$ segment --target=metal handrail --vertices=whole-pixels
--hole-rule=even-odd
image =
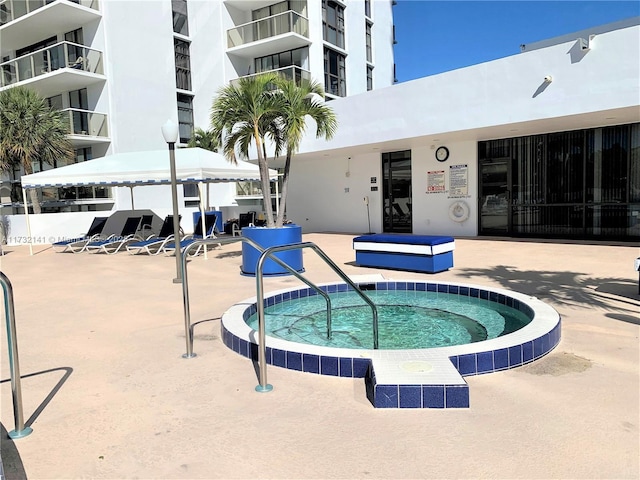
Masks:
[[[270,247],[264,250],[257,262],[256,272],[257,298],[263,298],[263,265],[267,258],[269,258],[284,268],[291,269],[288,265],[273,254],[278,252],[307,248],[314,250],[341,279],[351,286],[372,309],[373,317],[373,333],[374,349],[378,349],[378,315],[377,308],[371,299],[364,294],[357,285],[316,245],[312,242],[301,242],[303,243],[290,244]],[[260,392],[266,392],[271,391],[273,387],[267,383],[266,362],[266,336],[264,316],[264,301],[260,301],[257,306],[259,334],[258,348],[259,362],[259,384],[255,389]]]
[[[373,337],[374,349],[378,349],[378,315],[377,308],[371,299],[365,295],[355,283],[316,245],[312,242],[304,242],[270,247],[266,249],[248,237],[232,237],[230,238],[213,238],[197,240],[185,247],[182,257],[182,284],[185,330],[187,352],[181,357],[190,358],[197,356],[193,351],[193,334],[191,326],[187,266],[188,253],[196,247],[214,244],[219,245],[243,241],[262,253],[257,262],[256,273],[256,302],[257,306],[259,338],[258,342],[259,368],[259,385],[255,387],[255,391],[264,392],[272,391],[273,387],[267,383],[266,360],[266,338],[264,312],[263,267],[265,260],[269,258],[325,297],[327,304],[327,335],[331,339],[331,305],[329,295],[275,255],[276,252],[307,248],[311,248],[346,283],[350,285],[359,296],[372,308],[373,318]],[[176,248],[180,248],[179,243],[176,241]]]
[[[13,405],[15,429],[8,433],[9,437],[13,439],[18,439],[27,436],[32,433],[32,428],[24,426],[21,385],[15,318],[15,312],[13,298],[13,289],[10,281],[4,273],[0,271],[0,279],[4,292],[5,313],[8,339],[8,348],[10,367]]]
[[[212,238],[197,240],[186,247],[182,256],[182,279],[183,301],[186,343],[187,352],[181,357],[186,358],[192,358],[198,355],[193,352],[193,334],[191,324],[189,293],[187,271],[187,262],[188,252],[200,246],[213,244],[217,245],[234,243],[240,241],[247,243],[260,252],[265,252],[264,248],[251,239],[246,237],[232,237],[230,238]],[[331,340],[331,301],[329,295],[319,287],[314,284],[290,266],[282,263],[281,266],[286,269],[300,280],[325,298],[327,305],[327,337]],[[264,299],[262,295],[257,296],[258,304],[264,306]],[[176,248],[180,247],[176,242]]]

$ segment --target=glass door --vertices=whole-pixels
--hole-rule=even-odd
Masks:
[[[510,221],[509,214],[510,209],[509,170],[509,158],[497,158],[489,160],[482,161],[480,165],[480,233],[485,234],[504,234],[510,231],[509,228]]]
[[[383,215],[383,231],[390,233],[412,233],[412,210],[411,153],[410,149],[405,151],[385,153],[382,155],[383,187],[384,210]]]

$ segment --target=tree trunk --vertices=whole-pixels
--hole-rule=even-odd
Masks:
[[[290,149],[287,149],[286,159],[283,174],[283,180],[281,189],[280,193],[279,206],[278,215],[276,221],[276,227],[282,227],[284,222],[284,217],[286,210],[286,203],[288,191],[288,183],[291,160],[292,154]]]
[[[41,214],[41,208],[39,200],[36,189],[29,189],[28,192],[31,201],[34,214]],[[33,170],[31,164],[31,159],[28,157],[23,160],[23,169],[26,175],[32,174]],[[24,201],[25,205],[25,210],[29,207],[25,204],[27,204],[27,200],[25,197]]]
[[[37,193],[37,189],[32,188],[28,190],[28,194],[30,198],[32,205],[34,215],[35,214],[40,214],[41,212],[41,208],[38,197]],[[25,206],[25,208],[29,208],[26,205]]]
[[[254,139],[255,137],[258,156],[258,164],[260,173],[263,199],[263,205],[265,212],[267,224],[267,228],[274,228],[275,226],[271,202],[270,181],[267,161],[263,153],[263,149],[262,140],[259,134],[258,126],[254,124]]]

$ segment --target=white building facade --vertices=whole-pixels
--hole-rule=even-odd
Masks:
[[[640,240],[640,19],[634,18],[522,47],[519,54],[334,101],[333,106],[340,122],[337,135],[330,143],[307,137],[292,164],[288,217],[308,232],[386,232],[462,236],[488,235],[492,236]]]
[[[477,65],[394,85],[392,2],[384,0],[335,2],[317,0],[278,2],[243,0],[211,1],[80,1],[27,2],[42,6],[1,26],[3,89],[15,84],[32,85],[61,108],[70,110],[76,148],[90,148],[92,158],[114,153],[160,149],[164,144],[159,127],[168,117],[179,123],[183,142],[194,127],[206,128],[212,98],[220,87],[237,77],[280,68],[293,77],[308,75],[324,83],[339,121],[337,135],[329,142],[306,137],[292,165],[286,216],[307,232],[389,232],[461,236],[487,235],[640,240],[640,19],[634,18],[522,47],[520,54]],[[94,189],[89,199],[72,198],[70,210],[86,204],[85,212],[51,213],[34,217],[32,235],[37,239],[82,233],[98,209],[130,209],[130,191],[122,187],[111,192]],[[259,195],[239,195],[234,185],[210,186],[210,206],[222,210],[225,218],[250,210],[261,211]],[[160,216],[170,213],[170,194],[164,186],[135,189],[135,208],[151,208]],[[56,60],[66,68],[42,66],[42,50],[23,52],[53,38],[64,45]],[[185,220],[198,199],[186,189],[179,198]],[[21,214],[11,218],[14,238],[24,234]],[[6,0],[0,3],[0,15],[9,6],[19,3]],[[30,69],[41,74],[24,77],[19,72]],[[79,56],[81,68],[73,68]]]
[[[211,102],[220,88],[236,78],[274,69],[293,79],[310,78],[324,85],[329,98],[335,99],[394,84],[392,1],[382,0],[125,0],[1,0],[0,5],[0,90],[22,85],[35,90],[68,115],[77,162],[112,154],[167,148],[159,128],[169,118],[179,125],[181,143],[187,143],[195,128],[208,129]],[[97,212],[130,209],[132,192],[127,188],[88,188],[42,189],[42,215],[32,219],[33,237],[40,240],[44,230],[49,238],[82,232]],[[260,196],[254,185],[216,184],[208,187],[209,206],[223,211],[226,217],[253,210],[261,210]],[[17,170],[4,176],[1,192],[4,216],[10,220],[13,240],[25,237],[19,180],[21,172]],[[151,208],[161,216],[171,212],[169,187],[135,188],[135,208]],[[197,190],[194,185],[179,189],[179,204],[189,229],[190,211],[197,208]],[[34,165],[35,172],[52,167],[45,165]]]

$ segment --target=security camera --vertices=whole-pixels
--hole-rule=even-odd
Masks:
[[[548,75],[544,77],[544,82],[549,83],[553,81],[553,77],[550,75]]]

